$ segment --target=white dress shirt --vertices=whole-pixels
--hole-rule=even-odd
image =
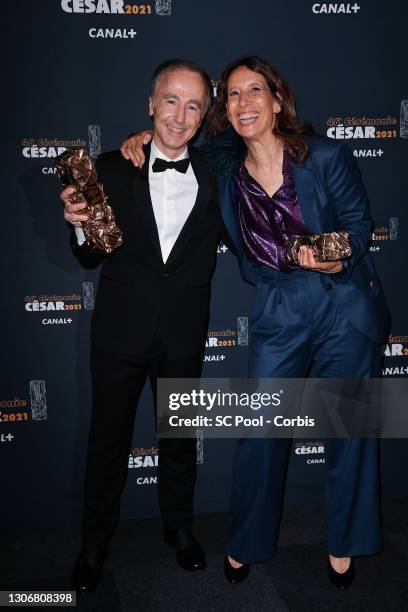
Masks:
[[[198,190],[198,184],[190,162],[186,173],[181,173],[174,169],[168,169],[162,172],[153,172],[152,167],[156,157],[169,161],[177,161],[188,157],[187,147],[181,155],[173,160],[161,153],[153,139],[149,162],[149,183],[151,199],[159,237],[163,261],[166,261],[194,205]]]
[[[162,172],[153,172],[152,167],[156,157],[169,161],[177,161],[188,157],[187,147],[182,154],[175,159],[171,159],[162,153],[153,140],[151,146],[151,150],[149,162],[149,184],[153,210],[158,231],[163,261],[165,263],[184,225],[194,206],[198,190],[198,184],[191,163],[185,174],[181,173],[174,169],[168,169]],[[85,242],[85,237],[82,228],[75,228],[78,244]]]

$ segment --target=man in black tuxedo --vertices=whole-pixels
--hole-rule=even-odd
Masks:
[[[103,262],[91,330],[91,366],[93,406],[88,448],[83,525],[83,548],[74,573],[74,582],[78,590],[86,592],[98,584],[112,534],[119,518],[120,496],[125,483],[136,405],[148,376],[155,394],[157,377],[200,377],[209,316],[210,282],[215,263],[221,223],[218,208],[216,183],[200,153],[189,143],[199,127],[209,105],[211,84],[207,74],[196,64],[172,59],[158,67],[153,75],[149,111],[154,121],[154,141],[145,148],[146,162],[140,170],[116,151],[101,155],[97,162],[98,177],[104,185],[124,239],[123,245],[107,257],[90,251],[84,240],[81,224],[87,217],[80,213],[84,204],[72,204],[69,199],[74,188],[68,188],[61,193],[65,209],[64,218],[76,228],[75,253],[84,267],[93,267]],[[178,564],[190,571],[205,568],[205,555],[192,533],[193,495],[196,474],[196,445],[194,439],[160,439],[159,447],[158,493],[166,543],[175,547]]]

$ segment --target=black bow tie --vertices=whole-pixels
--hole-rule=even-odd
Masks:
[[[173,161],[167,161],[158,157],[154,161],[152,168],[153,172],[162,172],[168,169],[174,169],[177,171],[185,174],[189,166],[190,162],[189,158],[183,159],[175,162]]]

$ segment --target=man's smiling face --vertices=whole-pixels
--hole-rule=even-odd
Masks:
[[[193,138],[199,127],[205,111],[207,95],[206,85],[200,74],[186,69],[170,69],[162,74],[157,84],[153,97],[149,99],[149,113],[154,117],[154,139],[159,149],[170,158],[176,158],[184,151],[189,141]]]

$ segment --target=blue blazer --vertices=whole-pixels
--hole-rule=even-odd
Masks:
[[[304,221],[311,233],[345,230],[349,232],[353,256],[343,262],[343,269],[339,274],[321,275],[325,286],[330,288],[330,296],[341,311],[356,328],[377,343],[385,343],[389,327],[389,312],[380,282],[368,251],[368,246],[373,224],[370,214],[367,196],[358,166],[351,151],[345,144],[319,136],[308,136],[306,140],[311,150],[304,163],[293,163],[294,181]],[[257,283],[260,267],[246,257],[241,236],[239,221],[239,202],[233,173],[242,160],[245,151],[236,139],[228,156],[220,155],[220,147],[204,146],[203,151],[218,178],[221,212],[225,224],[235,247],[243,279],[252,284]]]

